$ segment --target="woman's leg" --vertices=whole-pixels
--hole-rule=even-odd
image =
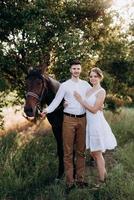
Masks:
[[[92,152],[91,154],[94,158],[96,161],[99,174],[100,181],[104,181],[106,177],[107,172],[106,171],[105,165],[105,161],[101,151],[95,151],[97,152]]]

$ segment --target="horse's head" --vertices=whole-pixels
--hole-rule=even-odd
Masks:
[[[41,103],[42,103],[43,96],[47,88],[46,82],[45,79],[38,70],[31,70],[26,79],[26,99],[24,108],[24,112],[27,118],[31,120],[34,120],[36,117],[41,107]]]

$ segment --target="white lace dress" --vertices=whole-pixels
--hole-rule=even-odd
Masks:
[[[92,113],[87,110],[86,113],[87,120],[86,133],[86,149],[90,149],[91,152],[96,151],[100,151],[104,152],[108,149],[109,150],[114,149],[117,145],[116,139],[111,129],[104,116],[102,111],[99,111],[95,114]],[[88,97],[86,97],[86,101],[91,105],[93,106],[95,104],[96,100],[96,95],[102,88],[92,94]]]

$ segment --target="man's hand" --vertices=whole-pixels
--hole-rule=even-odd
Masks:
[[[66,101],[65,102],[64,100],[63,105],[65,109],[68,105],[68,102]]]
[[[41,118],[46,118],[47,111],[46,113],[46,111],[43,111],[41,114],[40,112]]]

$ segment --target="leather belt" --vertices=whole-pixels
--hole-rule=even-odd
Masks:
[[[76,115],[67,113],[64,112],[64,115],[66,115],[70,117],[78,118],[82,118],[82,117],[86,116],[86,113],[80,115]]]

